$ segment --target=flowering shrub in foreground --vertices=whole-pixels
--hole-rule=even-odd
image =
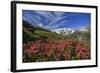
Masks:
[[[90,59],[90,48],[85,42],[77,41],[71,38],[68,38],[70,39],[56,41],[52,41],[48,39],[44,40],[38,40],[34,42],[32,41],[28,42],[23,44],[23,62],[36,62],[51,61],[55,61],[70,60],[77,60]]]

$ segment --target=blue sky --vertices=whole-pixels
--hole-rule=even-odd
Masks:
[[[22,19],[27,21],[33,25],[34,26],[39,26],[44,28],[54,30],[52,29],[65,28],[79,29],[85,27],[90,26],[91,22],[91,14],[89,13],[83,13],[69,12],[64,12],[50,11],[43,11],[29,10],[23,10],[22,15]]]

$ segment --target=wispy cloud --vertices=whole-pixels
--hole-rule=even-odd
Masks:
[[[33,25],[35,25],[49,29],[65,28],[69,28],[70,27],[74,29],[78,27],[80,28],[84,26],[87,26],[91,24],[91,14],[89,13],[82,13],[68,12],[64,12],[50,11],[42,11],[28,10],[23,10],[23,20],[25,20],[29,22]]]

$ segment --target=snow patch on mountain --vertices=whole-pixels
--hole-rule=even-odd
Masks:
[[[70,28],[59,28],[57,29],[51,30],[52,32],[56,32],[56,33],[65,35],[74,33],[74,30]]]

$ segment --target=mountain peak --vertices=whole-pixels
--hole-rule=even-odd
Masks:
[[[69,28],[60,28],[52,30],[52,32],[56,32],[56,33],[64,35],[64,36],[68,34],[71,34],[75,31],[73,29]]]

